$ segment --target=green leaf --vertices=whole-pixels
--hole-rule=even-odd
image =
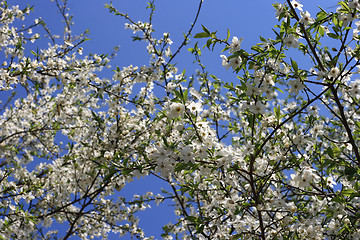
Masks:
[[[273,88],[282,93],[284,93],[283,90],[279,89],[281,88],[275,87]]]
[[[213,39],[208,39],[206,45],[206,46],[210,51],[210,47],[213,41]]]
[[[345,199],[343,197],[339,196],[336,197],[331,200],[334,202],[341,203],[345,203]]]
[[[345,1],[340,1],[339,3],[343,8],[349,12],[350,10],[347,4],[348,3],[343,2]]]
[[[209,76],[215,80],[218,80],[219,82],[220,79],[214,75],[213,74],[209,74],[211,75]]]
[[[335,158],[334,153],[331,147],[328,147],[326,150],[327,154],[332,158],[334,158],[334,156]]]
[[[202,30],[203,28],[204,32],[208,33],[210,36],[210,31],[204,26],[202,24]]]
[[[339,21],[336,15],[337,14],[333,14],[332,21],[335,26],[338,26],[339,25]]]
[[[291,64],[296,74],[298,71],[298,67],[297,62],[291,59]]]
[[[124,170],[123,168],[121,172],[123,176],[124,174],[125,176],[130,174],[133,170],[133,169],[128,168],[124,168]]]
[[[128,163],[129,159],[130,158],[125,158],[123,161],[123,166],[125,166],[126,167]]]
[[[193,37],[196,38],[206,38],[211,36],[211,34],[210,33],[202,32],[203,33],[198,33]]]
[[[176,164],[175,168],[175,172],[179,172],[186,169],[187,171],[189,168],[189,167],[187,163],[181,162],[177,164]]]
[[[251,49],[257,52],[264,52],[264,51],[260,46],[254,45],[256,46],[252,46]]]
[[[327,34],[330,38],[337,39],[341,39],[342,37],[333,33],[329,33]]]
[[[197,221],[197,217],[193,216],[187,216],[187,220],[189,220],[191,222],[195,223]]]
[[[165,136],[162,136],[163,141],[165,146],[168,147],[169,147],[169,144]]]
[[[176,96],[178,99],[183,100],[183,96],[180,92],[175,89],[174,88],[173,92]]]
[[[104,177],[103,182],[106,182],[111,179],[111,177],[118,171],[113,167],[112,166],[109,170],[109,173]]]
[[[188,89],[186,89],[183,93],[183,98],[184,102],[186,102],[188,97]]]
[[[325,19],[327,17],[327,13],[323,11],[319,11],[321,12],[318,12],[316,16],[318,21],[321,20]]]
[[[349,196],[355,193],[356,192],[352,189],[344,189],[340,192],[345,196]]]
[[[280,107],[274,107],[274,110],[273,108],[275,115],[275,117],[278,119],[280,119],[281,116],[280,111]]]
[[[354,177],[357,172],[357,169],[349,166],[345,166],[345,168],[344,172],[347,177],[348,180],[350,181],[354,180]]]
[[[323,37],[325,33],[325,32],[324,28],[320,26],[318,30],[319,34]]]
[[[198,226],[197,224],[196,229],[198,233],[202,233],[204,229],[204,225],[202,224],[199,225]]]

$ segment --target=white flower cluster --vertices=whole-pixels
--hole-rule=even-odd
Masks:
[[[31,27],[18,29],[15,21],[24,19],[30,8],[21,9],[4,2],[0,3],[0,51],[4,59],[0,69],[0,91],[4,96],[0,105],[0,239],[45,239],[68,238],[75,235],[82,239],[109,238],[111,233],[142,239],[150,239],[141,228],[137,212],[171,201],[175,208],[176,222],[164,225],[164,239],[356,239],[360,236],[358,216],[360,211],[359,176],[360,80],[355,77],[358,73],[358,46],[348,46],[346,37],[356,38],[358,25],[356,21],[360,10],[358,1],[343,2],[338,11],[321,19],[313,18],[298,1],[293,0],[288,4],[275,4],[277,19],[282,22],[277,39],[264,39],[252,48],[255,53],[248,53],[241,48],[242,38],[233,37],[231,42],[219,39],[212,33],[210,41],[225,44],[230,56],[221,55],[222,65],[236,73],[236,81],[224,81],[206,72],[197,52],[196,59],[201,69],[189,77],[184,72],[180,74],[172,61],[191,36],[191,30],[179,49],[171,50],[173,46],[169,33],[160,34],[160,40],[154,37],[152,24],[132,20],[128,15],[120,13],[111,5],[106,5],[110,11],[125,18],[129,22],[124,26],[140,36],[134,37],[146,43],[146,50],[149,54],[149,63],[145,66],[116,67],[111,77],[100,77],[105,66],[111,68],[105,55],[94,54],[83,57],[83,36],[73,36],[65,1],[55,1],[65,21],[63,38],[53,37],[50,45],[35,52],[27,41],[35,41],[41,36],[35,31],[46,25],[40,18]],[[162,195],[151,192],[135,194],[133,198],[124,197],[129,183],[142,177],[155,178],[170,186]],[[290,48],[298,49],[311,58],[312,70],[305,70],[302,65],[284,54]],[[331,52],[328,48],[313,44],[328,36],[339,41],[342,47]],[[325,28],[325,23],[338,25],[331,30],[342,32],[337,35]],[[53,229],[59,225],[67,226],[65,233]],[[353,26],[354,37],[348,34]],[[151,1],[148,8],[155,9]]]

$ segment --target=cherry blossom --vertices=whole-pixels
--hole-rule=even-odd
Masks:
[[[304,6],[297,1],[293,0],[291,2],[291,4],[292,6],[297,9],[301,11],[303,11],[302,7]]]
[[[232,39],[232,43],[231,43],[229,52],[232,53],[236,52],[236,51],[240,50],[240,45],[243,40],[243,38],[238,39],[237,37],[233,37]]]
[[[240,47],[243,38],[224,36],[218,31],[202,26],[203,32],[194,35],[197,18],[205,2],[201,1],[194,21],[180,42],[171,39],[169,32],[159,33],[151,21],[156,9],[153,0],[146,6],[150,11],[149,22],[139,21],[120,11],[111,3],[104,6],[122,21],[135,39],[141,41],[149,58],[146,65],[114,66],[112,56],[100,53],[86,54],[86,33],[75,35],[72,30],[73,22],[66,1],[54,1],[63,20],[63,36],[53,35],[45,21],[37,15],[21,27],[17,22],[26,20],[33,13],[31,7],[12,6],[9,1],[0,3],[0,50],[3,57],[0,68],[0,90],[4,97],[0,99],[0,184],[1,188],[0,215],[0,239],[68,239],[73,236],[81,239],[112,238],[112,234],[140,239],[155,239],[143,229],[139,213],[159,205],[174,206],[174,221],[162,227],[162,238],[170,239],[360,239],[359,221],[360,201],[358,191],[360,155],[359,151],[360,115],[359,108],[360,88],[357,38],[360,9],[357,1],[341,2],[336,12],[321,7],[313,19],[300,2],[288,0],[280,4],[274,4],[278,24],[273,28],[274,35],[263,37],[251,47]],[[169,187],[160,193],[146,191],[126,198],[124,193],[131,183],[142,178],[156,179]],[[190,73],[180,67],[178,55],[186,45],[192,45],[189,50],[198,69]],[[201,52],[212,50],[220,70],[205,67],[208,60]],[[221,64],[217,60],[222,47]],[[49,42],[43,46],[39,39]],[[197,43],[206,45],[202,50]],[[65,231],[58,231],[60,225]]]
[[[298,79],[292,80],[291,81],[290,79],[289,84],[291,87],[289,91],[289,93],[295,93],[295,95],[298,95],[300,91],[304,89],[305,86],[301,83],[300,79],[296,78]]]
[[[301,15],[301,19],[300,22],[304,24],[306,26],[314,23],[314,19],[311,17],[309,12],[307,11],[303,12],[301,12],[300,15]]]

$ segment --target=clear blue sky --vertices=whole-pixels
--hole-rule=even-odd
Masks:
[[[103,5],[110,2],[102,0],[69,0],[70,14],[74,15],[74,33],[81,33],[87,29],[91,30],[89,36],[91,40],[84,44],[84,53],[110,53],[114,46],[120,46],[117,57],[111,62],[113,66],[117,65],[121,68],[130,64],[140,66],[147,64],[149,58],[145,48],[145,44],[131,41],[132,31],[124,29],[125,20],[118,16],[113,16]],[[219,36],[225,37],[227,28],[231,30],[231,36],[244,37],[242,47],[247,50],[259,41],[259,36],[274,38],[272,28],[277,22],[274,8],[272,7],[273,1],[265,0],[254,0],[250,1],[228,0],[221,1],[215,0],[204,0],[203,7],[196,27],[193,33],[201,32],[201,23],[211,31],[218,31]],[[194,18],[199,4],[199,0],[184,0],[180,1],[170,0],[159,0],[155,2],[156,10],[153,23],[156,35],[161,37],[163,32],[169,32],[173,42],[173,50],[181,44],[183,33],[187,32]],[[57,12],[56,5],[49,0],[33,1],[19,1],[11,0],[7,2],[23,5],[27,3],[35,5],[35,11],[29,18],[29,22],[40,15],[47,24],[49,28],[61,35],[62,31],[61,17]],[[167,207],[158,208],[154,205],[152,209],[141,214],[142,219],[140,224],[148,235],[154,234],[155,238],[159,238],[162,226],[172,220],[172,211]],[[147,0],[118,0],[112,2],[121,12],[128,13],[133,20],[147,21],[149,10],[145,10]],[[209,53],[206,49],[203,55],[204,63],[209,71],[222,79],[230,81],[236,76],[226,71],[221,65],[220,51]],[[120,193],[129,196],[134,193],[142,194],[148,191],[159,192],[160,181],[146,179],[130,185]],[[190,75],[194,70],[193,57],[186,49],[193,46],[196,41],[192,41],[175,60],[181,72],[185,67]],[[315,14],[315,5],[321,5],[326,11],[335,11],[336,0],[303,0],[304,10],[308,9],[310,13]],[[47,41],[39,41],[41,45]],[[198,46],[204,45],[203,40]]]

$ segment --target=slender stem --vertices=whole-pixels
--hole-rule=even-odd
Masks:
[[[254,170],[254,166],[256,157],[252,155],[250,161],[250,166],[249,173],[251,190],[253,195],[253,199],[254,199],[259,222],[261,234],[261,239],[265,240],[266,239],[265,234],[265,230],[262,216],[262,212],[258,209],[258,205],[260,205],[261,204],[260,199],[260,192],[257,191],[256,186],[256,185],[253,174]]]
[[[170,64],[170,63],[180,51],[186,44],[191,33],[198,19],[201,9],[203,2],[203,0],[200,0],[199,3],[197,12],[194,20],[187,34],[184,39],[184,40],[181,44],[177,50],[171,57],[167,63],[166,66]]]
[[[337,93],[337,91],[333,85],[330,85],[330,89],[333,94],[336,104],[339,109],[340,115],[339,119],[343,125],[349,138],[349,142],[352,146],[353,150],[355,154],[357,163],[360,165],[360,156],[359,151],[352,134],[352,131],[349,126],[347,121],[347,117],[346,117],[344,112],[344,108],[341,103]]]
[[[309,37],[305,28],[304,24],[300,23],[300,19],[290,1],[291,0],[287,0],[287,2],[292,11],[293,14],[295,19],[299,22],[299,25],[301,29],[301,31],[304,35],[304,37],[308,45],[316,60],[319,65],[320,69],[323,71],[327,70],[326,69],[323,64],[318,55],[315,48],[311,42],[310,38]]]

